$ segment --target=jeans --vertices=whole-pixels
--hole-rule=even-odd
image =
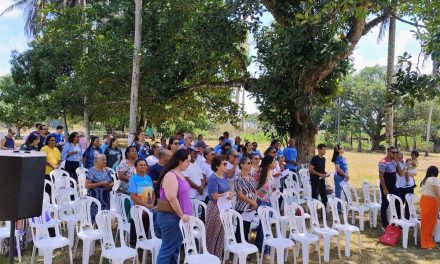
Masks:
[[[175,213],[170,213],[158,212],[157,215],[158,224],[160,229],[161,235],[162,243],[157,259],[156,263],[177,264],[179,249],[182,243],[183,239],[179,226],[180,219]]]
[[[406,205],[405,208],[405,219],[409,219],[410,216],[409,207],[405,198],[405,195],[411,193],[409,194],[414,194],[414,187],[416,186],[410,186],[412,187],[402,188],[398,188],[399,196],[402,200],[404,205]]]
[[[256,244],[256,245],[260,252],[262,251],[262,248],[264,237],[261,220],[257,229]],[[257,205],[259,206],[263,205],[271,207],[271,203],[269,202],[265,202],[258,199],[257,200]],[[270,253],[270,247],[266,246],[264,249],[264,254],[267,255]]]
[[[317,176],[311,175],[310,178],[312,190],[312,198],[318,200],[318,196],[322,197],[321,198],[321,202],[325,205],[323,206],[327,207],[327,193],[325,183],[325,179],[321,179]]]
[[[341,199],[342,190],[342,186],[341,188],[340,183],[344,181],[345,179],[345,177],[335,174],[334,177],[335,195],[335,197]],[[338,210],[341,210],[341,206],[338,202]]]

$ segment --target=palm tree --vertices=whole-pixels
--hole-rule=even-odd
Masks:
[[[396,14],[395,1],[393,1],[393,5],[390,10],[391,14],[389,18],[389,29],[388,44],[387,67],[386,90],[385,120],[385,135],[386,145],[388,146],[392,145],[393,137],[393,97],[392,84],[394,73],[395,44],[396,32]]]

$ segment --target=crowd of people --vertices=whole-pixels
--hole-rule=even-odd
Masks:
[[[326,205],[328,192],[327,178],[333,175],[335,196],[339,198],[343,195],[341,184],[350,179],[347,160],[344,156],[344,148],[338,144],[334,149],[331,161],[334,163],[334,173],[329,173],[326,167],[326,144],[317,145],[317,154],[307,163],[301,164],[298,159],[298,151],[293,138],[289,140],[286,147],[282,149],[280,141],[274,139],[265,151],[260,152],[257,142],[244,142],[237,136],[233,141],[225,131],[218,139],[218,144],[211,147],[206,144],[201,134],[194,141],[191,133],[177,133],[168,139],[163,137],[152,145],[146,142],[146,137],[143,131],[136,133],[134,142],[125,149],[124,156],[118,146],[118,140],[110,134],[106,135],[102,145],[98,137],[90,136],[90,142],[84,142],[84,138],[77,132],[72,132],[64,143],[63,127],[59,125],[54,133],[49,133],[46,125],[38,124],[38,130],[30,133],[21,147],[22,150],[38,150],[47,153],[46,177],[64,161],[64,169],[76,180],[76,168],[83,167],[89,170],[87,177],[86,186],[90,195],[100,200],[103,209],[109,209],[109,191],[113,185],[107,167],[115,170],[121,183],[117,191],[129,195],[133,204],[143,206],[153,211],[157,235],[163,241],[156,263],[176,263],[178,251],[182,241],[178,224],[180,220],[187,221],[192,212],[191,199],[197,199],[207,204],[207,211],[203,213],[202,219],[206,218],[207,249],[222,260],[223,256],[224,240],[223,229],[217,204],[220,199],[236,199],[234,210],[244,215],[255,211],[260,205],[271,206],[271,197],[274,191],[285,188],[281,173],[285,170],[296,172],[301,168],[309,168],[312,198],[319,199]],[[411,158],[404,160],[403,154],[394,147],[388,147],[386,156],[379,163],[380,192],[384,198],[388,194],[398,195],[404,202],[406,193],[414,193],[416,172],[419,154],[416,150],[411,153]],[[437,220],[438,206],[440,202],[440,189],[437,179],[438,169],[432,165],[421,183],[422,197],[420,202],[422,227],[422,248],[431,248],[435,246],[432,236]],[[1,149],[14,149],[14,129],[8,129],[8,135],[1,139]],[[262,248],[263,240],[261,222],[257,229],[255,244],[268,259],[269,248]],[[388,199],[383,198],[381,210],[383,229],[389,224],[387,218]],[[251,220],[244,216],[243,230],[246,241],[250,232]],[[241,239],[238,227],[236,237],[239,243]],[[148,227],[148,217],[143,224]],[[405,217],[409,218],[409,212],[405,211]]]

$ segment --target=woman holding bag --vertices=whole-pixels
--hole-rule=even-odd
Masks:
[[[189,194],[190,186],[182,174],[186,169],[190,163],[189,151],[183,149],[179,149],[173,154],[169,162],[165,165],[160,176],[159,175],[157,186],[160,186],[159,197],[157,201],[157,223],[159,227],[161,235],[162,243],[157,259],[157,263],[177,263],[179,248],[183,240],[179,227],[179,221],[187,222],[192,212],[192,206]]]

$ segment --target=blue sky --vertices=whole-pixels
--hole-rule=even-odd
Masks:
[[[16,10],[12,12],[0,17],[0,76],[10,73],[10,59],[11,51],[15,49],[22,52],[28,48],[27,44],[30,39],[24,34],[24,19],[20,10]],[[386,34],[380,42],[376,41],[379,31],[379,27],[376,27],[369,33],[360,40],[352,56],[355,67],[358,71],[364,67],[378,65],[386,65],[387,49],[388,38]],[[417,60],[417,56],[420,50],[419,44],[413,35],[411,26],[398,22],[397,26],[396,47],[396,56],[400,56],[406,51],[412,54],[414,64]],[[252,113],[257,111],[255,105],[251,99],[245,100],[247,112]],[[12,2],[12,0],[0,0],[0,12],[7,8]],[[429,59],[420,71],[428,73],[432,70],[432,65]],[[264,16],[265,23],[269,23],[271,19],[270,16]],[[255,65],[249,69],[254,72]],[[250,39],[250,47],[254,46]],[[251,54],[256,52],[251,50]]]

